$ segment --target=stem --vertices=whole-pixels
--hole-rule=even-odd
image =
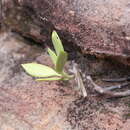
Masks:
[[[69,75],[63,71],[62,73],[63,79],[64,80],[69,80],[74,78],[74,75]]]

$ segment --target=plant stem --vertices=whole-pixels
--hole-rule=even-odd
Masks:
[[[74,75],[69,75],[63,71],[62,73],[63,79],[64,80],[69,80],[74,78]]]

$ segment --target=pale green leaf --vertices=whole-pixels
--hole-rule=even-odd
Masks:
[[[37,81],[50,81],[61,80],[63,78],[59,77],[53,77],[49,78],[41,78],[35,80]]]
[[[56,71],[51,68],[47,66],[35,63],[28,63],[26,64],[22,64],[22,66],[27,73],[34,77],[45,77],[58,76],[62,76],[56,72]]]
[[[48,52],[50,56],[52,61],[54,64],[55,65],[56,65],[57,57],[55,53],[56,52],[54,52],[49,48],[48,47]]]
[[[52,34],[52,41],[57,55],[58,56],[61,51],[64,51],[64,49],[61,41],[56,31],[53,31]]]
[[[56,71],[60,73],[64,71],[63,70],[65,64],[67,60],[67,52],[63,51],[61,51],[57,59],[56,66]]]

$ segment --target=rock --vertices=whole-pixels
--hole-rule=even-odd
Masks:
[[[4,9],[4,18],[5,24],[13,30],[20,32],[24,36],[32,38],[37,41],[44,42],[49,39],[52,30],[56,29],[59,33],[62,38],[69,44],[74,43],[75,45],[80,47],[83,53],[92,54],[103,57],[113,57],[122,62],[130,65],[130,8],[129,10],[130,4],[129,0],[98,0],[93,1],[91,0],[51,0],[45,1],[47,0],[32,0],[34,1],[26,0],[6,0],[4,4],[3,3]]]
[[[74,89],[77,85],[76,82],[74,85],[74,80],[67,84],[60,83],[55,81],[51,82],[37,82],[30,76],[25,73],[20,64],[25,63],[32,62],[36,62],[47,65],[52,66],[48,56],[44,49],[33,44],[25,40],[18,35],[11,33],[0,33],[0,89],[0,130],[63,130],[79,130],[106,129],[114,130],[124,128],[124,121],[127,121],[123,117],[125,112],[129,111],[128,105],[129,103],[129,97],[126,103],[126,97],[123,101],[119,99],[115,101],[111,100],[107,100],[102,97],[96,95],[92,89],[90,93],[89,85],[85,84],[86,89],[88,93],[88,97],[84,99],[76,93]],[[116,67],[121,74],[124,71],[130,72],[130,70],[126,69],[118,68],[116,64],[112,70],[109,69],[114,66],[110,66],[106,63],[100,63],[99,59],[94,67],[94,63],[96,60],[89,62],[87,62],[87,65],[84,70],[85,73],[91,71],[91,75],[97,74],[98,79],[98,75],[105,75],[104,73],[108,73],[107,75],[115,77],[120,74],[114,72]],[[86,61],[81,60],[80,58],[82,65],[85,65]],[[128,120],[128,130],[129,130],[129,120]],[[100,83],[101,86],[105,85]],[[103,67],[106,69],[103,71]],[[99,70],[96,72],[93,70]],[[103,74],[99,73],[103,72]]]
[[[130,119],[129,119],[124,123],[124,128],[123,126],[122,130],[129,130],[130,128]]]
[[[24,130],[59,130],[71,130],[69,123],[65,122],[64,113],[65,115],[67,107],[74,99],[74,92],[71,87],[61,88],[64,92],[62,94],[59,89],[60,85],[57,85],[57,82],[37,82],[25,73],[22,68],[20,64],[28,62],[40,62],[36,60],[42,59],[46,64],[50,65],[47,55],[42,51],[44,50],[35,46],[35,45],[31,46],[24,43],[25,41],[20,37],[11,33],[0,33],[0,65],[1,69],[0,74],[0,111],[0,130],[17,130],[15,129]],[[65,92],[69,96],[64,96]],[[64,107],[63,109],[62,104]]]

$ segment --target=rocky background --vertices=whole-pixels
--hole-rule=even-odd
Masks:
[[[46,52],[46,46],[52,46],[51,39],[51,32],[55,29],[60,36],[69,55],[69,59],[77,62],[83,75],[91,75],[94,80],[98,85],[103,86],[115,85],[115,83],[107,83],[101,82],[101,78],[114,78],[127,77],[130,72],[130,46],[130,4],[129,0],[63,0],[2,0],[0,6],[0,21],[1,25],[0,30],[0,79],[0,130],[130,130],[130,97],[118,98],[110,98],[110,99],[100,95],[93,90],[93,86],[89,85],[85,80],[85,85],[88,95],[85,99],[75,90],[77,85],[74,81],[70,81],[67,85],[61,82],[37,82],[31,77],[25,73],[21,67],[21,63],[36,62],[47,65],[52,66],[52,64]],[[125,89],[129,89],[128,85]]]
[[[96,0],[94,1],[88,0],[32,0],[34,1],[27,0],[3,0],[3,11],[4,23],[10,28],[14,31],[16,31],[27,37],[34,39],[36,41],[44,43],[48,40],[52,30],[56,29],[59,33],[62,38],[67,42],[64,42],[70,44],[74,44],[79,47],[80,47],[82,52],[86,54],[87,53],[97,55],[102,57],[106,56],[109,57],[116,57],[116,59],[125,63],[129,64],[130,54],[130,4],[129,0]]]

